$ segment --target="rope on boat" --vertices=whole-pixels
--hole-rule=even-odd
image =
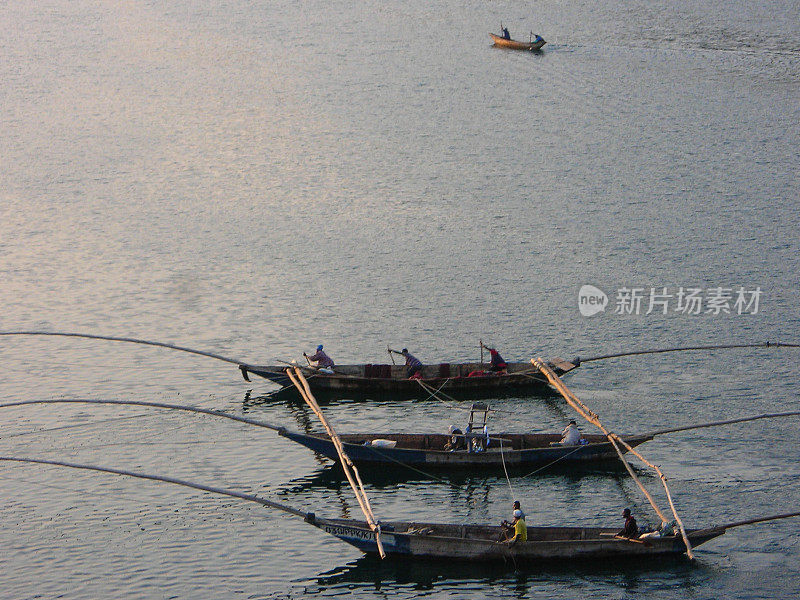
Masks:
[[[96,471],[174,484],[203,491],[237,498],[253,502],[307,519],[309,514],[293,507],[253,495],[233,490],[204,485],[166,476],[154,475],[120,469],[61,461],[23,457],[5,456],[0,456],[0,461],[9,461],[57,466]]]
[[[47,399],[45,400],[26,400],[0,404],[0,408],[6,408],[36,404],[77,403],[123,405],[143,406],[167,409],[180,410],[221,417],[273,430],[278,432],[285,431],[285,428],[261,421],[229,414],[221,411],[190,406],[165,403],[128,400],[77,399]]]
[[[429,393],[428,399],[433,398],[443,402],[449,401],[451,402],[458,403],[458,401],[454,398],[441,391],[442,389],[450,380],[446,379],[438,389],[424,382],[420,379],[416,379],[417,382],[423,390]]]
[[[559,377],[540,358],[534,358],[530,360],[548,380],[555,389],[563,396],[567,403],[589,422],[601,429],[614,448],[629,474],[648,500],[658,516],[666,523],[667,519],[659,508],[650,494],[638,478],[619,447],[617,442],[618,438],[604,427],[596,414],[591,411],[570,391]],[[668,488],[667,493],[674,517],[679,526],[687,551],[687,556],[693,560],[692,548],[685,530],[672,502]],[[662,475],[662,484],[667,488],[666,480]],[[634,454],[641,458],[640,454]]]
[[[326,430],[336,449],[346,476],[353,490],[360,507],[365,516],[368,525],[375,535],[376,543],[381,558],[385,558],[386,554],[380,538],[381,529],[373,513],[357,469],[344,450],[341,440],[328,422],[312,393],[300,367],[294,367],[294,372],[287,367],[286,373],[305,401],[320,420]]]
[[[766,348],[775,347],[800,348],[800,344],[795,343],[773,342],[768,342],[740,344],[709,345],[682,347],[677,347],[661,349],[653,349],[616,353],[596,356],[588,358],[576,358],[574,362],[577,367],[582,363],[621,357],[650,354],[685,351],[713,350],[720,349],[749,348],[754,348],[761,347]]]
[[[375,447],[370,446],[364,448],[376,455],[381,457],[389,462],[393,462],[399,465],[426,477],[437,481],[444,484],[450,485],[453,487],[457,487],[450,481],[441,478],[417,468],[408,463],[402,462],[387,454],[381,452]]]
[[[501,438],[500,443],[500,448],[501,460],[504,472],[507,482],[511,496],[512,501],[516,496],[511,483],[505,461],[503,445],[503,441]]]
[[[551,462],[527,474],[522,476],[523,477],[527,478],[548,468],[562,460],[577,452],[582,449],[581,446],[577,446],[576,448],[568,453],[563,455]]]

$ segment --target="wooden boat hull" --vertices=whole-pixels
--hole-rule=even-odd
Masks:
[[[676,555],[682,554],[686,549],[680,535],[654,539],[642,542],[617,539],[612,536],[620,528],[542,527],[528,527],[528,541],[510,546],[497,542],[501,533],[498,526],[399,522],[381,523],[381,542],[388,556],[488,562],[499,562],[509,560],[538,562],[563,560],[614,559]],[[307,519],[311,524],[368,554],[378,553],[375,536],[365,523],[348,519],[322,519],[310,514]],[[692,546],[696,547],[724,533],[726,528],[686,531]]]
[[[504,38],[491,33],[489,35],[493,41],[495,46],[511,49],[533,51],[539,50],[547,43],[544,39],[537,35],[533,41],[528,43]]]
[[[443,449],[450,436],[444,434],[340,434],[346,453],[355,464],[365,466],[388,466],[411,465],[446,470],[503,468],[518,469],[550,464],[557,460],[561,468],[619,459],[616,452],[604,436],[596,435],[584,436],[590,443],[578,446],[549,445],[562,437],[558,434],[510,434],[501,432],[496,434],[485,451],[469,452],[465,449],[449,451]],[[326,435],[305,434],[281,430],[279,434],[335,461],[339,457],[332,442]],[[634,447],[653,438],[645,435],[624,437],[625,441]],[[387,440],[396,442],[397,447],[372,446],[372,440]]]
[[[415,397],[430,395],[426,388],[432,388],[450,395],[464,395],[473,396],[515,393],[542,393],[550,390],[549,383],[530,363],[509,363],[507,374],[489,374],[469,377],[470,373],[485,371],[488,365],[479,363],[447,363],[423,366],[422,380],[408,379],[405,365],[366,364],[350,365],[336,365],[334,374],[328,374],[312,369],[304,370],[309,385],[313,392],[343,392],[361,394],[386,394],[405,397]],[[250,373],[259,376],[285,387],[292,386],[285,372],[286,366],[239,365],[245,379]],[[575,364],[559,359],[552,359],[549,365],[560,376],[576,368]]]

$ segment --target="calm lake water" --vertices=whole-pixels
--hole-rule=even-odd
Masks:
[[[479,339],[498,346],[508,361],[540,356],[585,357],[633,349],[800,339],[800,178],[800,24],[797,2],[539,2],[307,2],[46,0],[3,3],[0,72],[0,330],[71,331],[142,338],[197,348],[261,364],[301,357],[321,342],[338,362],[387,362],[386,346],[407,347],[425,362],[476,360]],[[697,550],[697,561],[634,565],[610,563],[533,568],[381,563],[281,512],[184,488],[68,469],[3,462],[0,466],[0,595],[9,598],[374,598],[785,598],[800,595],[800,538],[797,519],[737,529]],[[253,493],[327,516],[358,516],[354,495],[330,473],[330,463],[268,431],[209,417],[123,406],[36,405],[3,409],[0,455],[57,459],[156,473]],[[0,402],[73,398],[161,401],[220,409],[300,430],[320,430],[311,412],[291,400],[266,397],[275,387],[264,381],[244,382],[233,365],[194,355],[138,345],[62,338],[0,337]],[[800,409],[799,350],[752,349],[645,356],[584,364],[566,382],[613,430],[632,433],[753,414]],[[686,525],[705,526],[800,508],[799,421],[788,418],[658,437],[642,448],[665,471]],[[644,525],[656,519],[630,479],[614,472],[504,479],[501,473],[443,481],[415,477],[367,482],[367,490],[378,518],[499,523],[514,497],[522,499],[530,525],[621,524],[620,510],[630,505]],[[324,408],[339,431],[442,431],[466,418],[467,403],[338,399]],[[559,399],[513,398],[494,400],[493,430],[554,431],[575,415]],[[520,40],[532,30],[549,41],[540,54],[493,49],[487,35],[502,23]],[[594,285],[609,296],[605,312],[584,318],[577,307],[583,285]],[[689,289],[700,289],[701,315],[679,310]],[[641,306],[625,303],[632,288],[641,289]],[[664,507],[658,479],[644,478]]]

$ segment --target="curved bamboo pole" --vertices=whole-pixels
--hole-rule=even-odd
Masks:
[[[665,522],[668,520],[655,502],[652,496],[646,489],[636,475],[617,444],[619,437],[612,433],[603,426],[597,415],[588,409],[566,386],[560,378],[549,368],[545,362],[538,358],[532,358],[531,363],[538,368],[556,390],[563,396],[567,403],[589,422],[599,428],[605,435],[614,448],[626,469],[649,502],[660,519]],[[668,488],[667,495],[674,515],[680,527],[687,550],[687,556],[693,560],[692,548],[684,529],[675,509]],[[666,489],[666,481],[662,473],[662,482]],[[640,454],[635,452],[634,454],[639,457],[647,464]],[[629,445],[625,444],[629,450],[633,450]]]
[[[0,332],[0,336],[24,335],[25,336],[50,336],[73,337],[111,341],[119,341],[168,348],[208,357],[238,365],[248,365],[237,359],[226,357],[213,353],[165,343],[134,338],[67,332],[24,331],[7,331],[5,332]]]
[[[308,513],[280,503],[272,501],[250,494],[235,491],[191,482],[167,476],[153,475],[120,469],[62,461],[10,456],[0,456],[0,461],[9,461],[67,467],[77,469],[96,471],[174,484],[207,492],[225,495],[246,500],[283,511],[293,515],[308,519]]]
[[[143,406],[167,409],[181,410],[220,417],[269,429],[279,432],[286,431],[284,427],[279,426],[268,423],[234,415],[215,410],[189,406],[165,403],[127,400],[78,399],[47,399],[45,400],[28,400],[4,403],[0,404],[0,408],[6,408],[37,404],[76,403],[99,404]]]
[[[652,349],[637,351],[633,351],[616,353],[596,356],[579,360],[580,363],[630,356],[674,352],[725,349],[746,348],[757,348],[761,347],[766,348],[774,347],[785,348],[800,348],[800,344],[793,343],[773,342],[768,342],[741,344],[707,345],[658,349]]]
[[[754,518],[746,520],[724,524],[719,526],[719,528],[728,529],[745,525],[755,524],[765,522],[800,516],[800,511],[793,512],[763,517]]]
[[[645,459],[641,454],[628,444],[616,434],[612,434],[614,438],[624,446],[633,454],[650,467],[658,474],[662,482],[669,503],[687,549],[687,555],[693,560],[693,555],[690,542],[683,523],[678,514],[676,509],[668,486],[666,477],[659,467]]]
[[[800,416],[800,411],[789,411],[778,413],[769,413],[753,416],[706,423],[701,424],[677,427],[653,431],[642,435],[653,437],[659,435],[702,428],[707,428],[764,419],[785,417],[796,416]]]

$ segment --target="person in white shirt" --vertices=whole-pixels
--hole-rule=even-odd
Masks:
[[[576,421],[571,420],[566,428],[563,430],[561,444],[569,446],[575,445],[579,445],[581,441],[581,433],[577,426]]]

